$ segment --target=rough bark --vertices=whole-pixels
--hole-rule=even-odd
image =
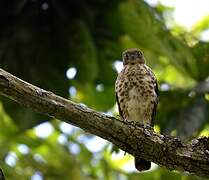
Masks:
[[[134,125],[125,123],[122,121],[104,114],[82,106],[73,102],[56,95],[51,92],[43,90],[16,77],[1,69],[0,70],[0,94],[6,96],[22,105],[30,108],[37,112],[56,118],[83,129],[88,132],[101,137],[111,142],[126,152],[131,154],[153,162],[159,165],[166,166],[168,169],[173,170],[185,171],[204,177],[209,177],[209,138],[205,137],[198,138],[193,140],[189,143],[185,144],[175,137],[164,136],[153,131],[153,130],[134,126]]]

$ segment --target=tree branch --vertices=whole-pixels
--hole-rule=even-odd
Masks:
[[[0,94],[6,96],[22,105],[30,108],[37,112],[62,120],[68,123],[81,128],[88,132],[101,137],[111,142],[123,150],[135,156],[139,156],[145,159],[166,167],[171,170],[187,171],[202,177],[209,177],[209,138],[205,137],[194,139],[191,143],[185,144],[178,139],[173,137],[164,136],[153,131],[153,130],[136,127],[130,124],[127,124],[122,121],[74,103],[73,102],[58,96],[48,91],[46,91],[17,78],[0,68]]]

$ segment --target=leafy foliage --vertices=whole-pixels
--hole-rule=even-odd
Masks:
[[[180,27],[176,26],[171,29],[167,28],[163,13],[172,10],[159,4],[154,8],[149,6],[143,1],[114,0],[110,1],[100,0],[79,1],[75,0],[65,1],[50,0],[46,1],[34,0],[29,1],[23,0],[9,1],[3,0],[0,9],[2,24],[0,32],[0,67],[24,80],[77,102],[106,113],[117,114],[115,105],[114,84],[117,74],[114,62],[120,60],[122,51],[127,48],[139,47],[144,52],[148,65],[152,67],[159,81],[160,93],[160,100],[157,113],[155,129],[164,134],[170,134],[178,136],[184,140],[188,140],[201,134],[208,135],[208,130],[209,115],[207,110],[209,106],[209,88],[208,82],[209,70],[209,44],[199,40],[200,33],[208,28],[208,17],[199,22],[190,33],[186,32]],[[0,143],[1,147],[0,156],[0,165],[4,171],[7,179],[28,179],[34,175],[40,175],[45,179],[146,179],[197,179],[196,177],[176,172],[170,172],[163,168],[157,167],[145,173],[126,172],[123,167],[130,162],[131,156],[123,156],[117,159],[111,152],[110,144],[101,140],[95,141],[94,136],[85,133],[81,130],[71,126],[64,125],[57,120],[52,120],[23,107],[4,97],[0,97],[1,104],[0,109]],[[52,132],[44,138],[32,128],[49,119]],[[68,79],[66,75],[67,70],[72,67],[77,69],[76,77]],[[99,144],[103,141],[104,145],[97,149],[98,144],[90,145],[93,140]]]

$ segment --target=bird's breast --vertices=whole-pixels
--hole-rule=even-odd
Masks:
[[[153,81],[153,77],[151,73],[148,69],[141,67],[134,67],[136,68],[131,70],[133,71],[128,71],[131,73],[127,76],[128,78],[128,82],[127,95],[127,105],[128,119],[132,121],[138,122],[142,122],[142,124],[145,124],[150,123],[151,119],[152,111],[153,107],[152,103],[156,101],[157,97],[156,93],[155,92],[155,85],[151,82]]]
[[[122,114],[124,119],[127,120],[138,122],[142,124],[148,124],[151,122],[154,103],[157,102],[157,95],[155,91],[156,84],[156,80],[150,68],[145,65],[134,65],[132,66],[126,66],[119,75],[117,80],[116,83],[116,92],[118,97],[118,101],[121,109]]]

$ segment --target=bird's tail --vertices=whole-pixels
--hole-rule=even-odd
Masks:
[[[151,166],[151,162],[145,160],[140,158],[135,157],[135,167],[138,171],[142,171],[149,170]]]

